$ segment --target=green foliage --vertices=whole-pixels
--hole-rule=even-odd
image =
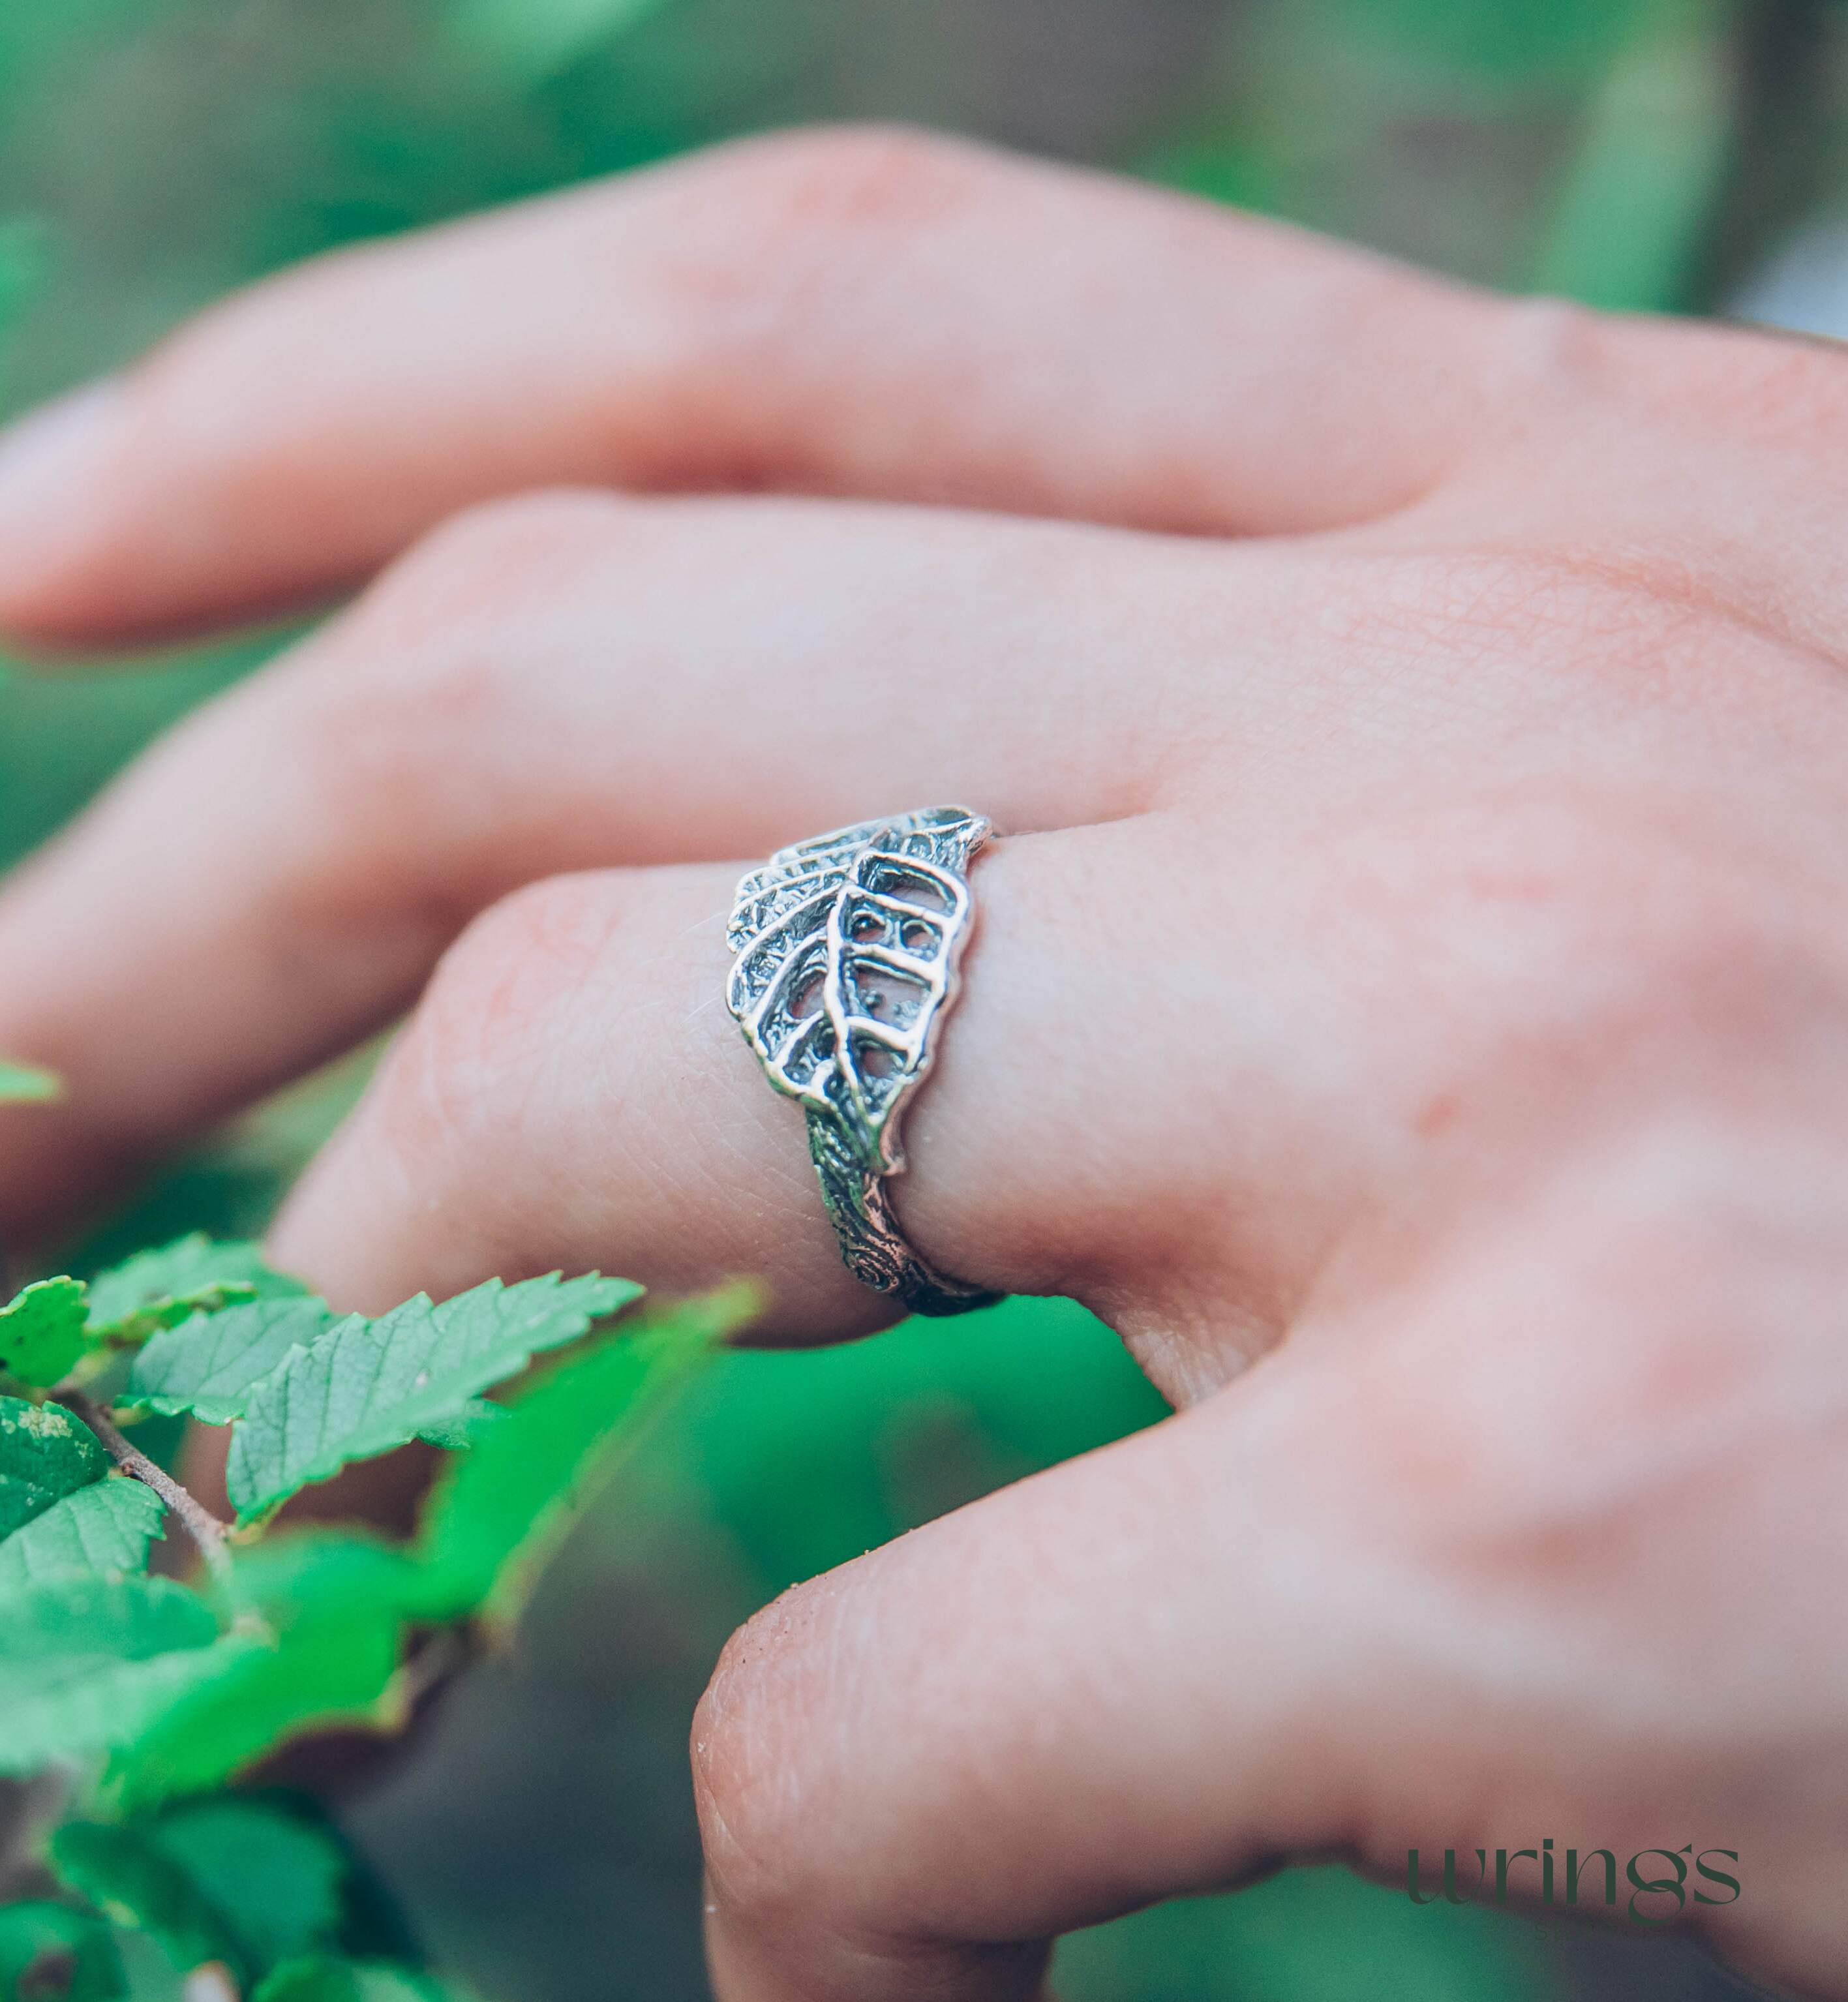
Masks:
[[[375,1321],[351,1315],[326,1331],[308,1348],[298,1347],[250,1393],[247,1414],[234,1433],[228,1474],[230,1497],[243,1523],[258,1519],[308,1484],[330,1478],[344,1465],[403,1446],[427,1429],[450,1425],[480,1393],[517,1372],[535,1354],[568,1344],[637,1297],[640,1289],[629,1282],[593,1276],[567,1282],[555,1275],[507,1289],[493,1281],[439,1306],[422,1295]]]
[[[183,1872],[222,1922],[246,1964],[265,1971],[335,1944],[343,1931],[343,1894],[351,1868],[343,1848],[324,1826],[267,1801],[224,1798],[183,1807],[146,1823],[148,1840]]]
[[[164,1504],[152,1490],[132,1479],[103,1478],[66,1495],[0,1543],[0,1604],[12,1590],[87,1574],[113,1578],[136,1574],[145,1569],[150,1543],[161,1536]]]
[[[83,1758],[130,1744],[169,1708],[176,1693],[218,1670],[223,1651],[253,1644],[240,1640],[222,1641],[213,1611],[201,1599],[176,1582],[141,1578],[78,1578],[30,1585],[0,1600],[0,1774],[29,1775],[58,1758]]]
[[[107,1456],[94,1434],[69,1411],[55,1404],[34,1404],[16,1398],[0,1397],[0,1539],[23,1527],[68,1496],[103,1477],[110,1467]]]
[[[118,1924],[148,1932],[176,1967],[190,1969],[217,1962],[248,1976],[228,1927],[187,1871],[155,1843],[149,1828],[74,1822],[58,1830],[51,1843],[51,1861],[62,1881]]]
[[[55,1997],[57,2002],[116,2002],[127,1993],[121,1958],[109,1924],[98,1916],[58,1904],[33,1901],[0,1909],[0,2002],[37,2002],[40,1997]]]
[[[263,1264],[255,1247],[190,1236],[82,1285],[68,1278],[38,1282],[0,1313],[0,1346],[14,1380],[42,1394],[72,1371],[115,1372],[114,1418],[32,1397],[0,1398],[0,1774],[30,1777],[57,1763],[82,1775],[71,1814],[51,1836],[47,1860],[73,1903],[0,1907],[0,2002],[29,1980],[60,2002],[138,1996],[131,1963],[222,1972],[239,1994],[305,2002],[440,2002],[445,1992],[413,1967],[378,1962],[350,1911],[345,1853],[316,1823],[225,1788],[302,1734],[336,1728],[389,1733],[478,1641],[507,1630],[588,1496],[661,1397],[751,1310],[752,1296],[736,1290],[584,1341],[641,1289],[599,1276],[484,1285],[438,1306],[421,1296],[378,1320],[339,1317]],[[265,1531],[275,1506],[301,1488],[423,1434],[446,1438],[455,1457],[415,1540],[400,1545],[347,1529]],[[155,1410],[233,1423],[232,1485],[247,1522],[239,1540],[138,1456],[118,1431]],[[210,1590],[145,1574],[170,1498],[173,1519],[200,1544]],[[542,1354],[584,1344],[503,1408],[483,1397]]]
[[[417,1435],[427,1443],[447,1450],[460,1451],[478,1446],[487,1433],[503,1422],[507,1414],[504,1407],[487,1398],[472,1398],[448,1417],[423,1426]]]
[[[163,1415],[191,1414],[207,1424],[224,1425],[245,1415],[252,1393],[286,1361],[294,1348],[310,1347],[333,1324],[335,1317],[318,1299],[303,1297],[252,1300],[214,1313],[194,1313],[176,1326],[155,1332],[135,1357],[128,1380],[128,1396]]]
[[[260,1246],[242,1242],[217,1243],[202,1233],[193,1233],[162,1248],[141,1254],[95,1280],[89,1288],[90,1324],[94,1333],[124,1344],[144,1341],[158,1331],[178,1327],[196,1315],[215,1313],[228,1305],[252,1300],[300,1297],[306,1292],[298,1282],[265,1267]]]
[[[215,1962],[229,1969],[246,1988],[278,1966],[336,1944],[341,1931],[348,1863],[342,1848],[324,1828],[265,1801],[227,1798],[125,1822],[71,1822],[57,1830],[50,1857],[61,1881],[118,1924],[148,1933],[175,1966],[184,1969]]]
[[[30,1285],[0,1313],[0,1372],[26,1387],[49,1388],[64,1380],[89,1347],[86,1289],[68,1278],[58,1278]]]
[[[426,1976],[395,1965],[320,1958],[301,1961],[281,1970],[258,1990],[252,2002],[462,2002],[459,1995]]]
[[[737,1289],[694,1305],[657,1331],[605,1338],[524,1390],[502,1421],[488,1431],[469,1453],[455,1460],[432,1495],[419,1544],[431,1610],[477,1609],[503,1624],[519,1617],[538,1578],[571,1524],[593,1498],[619,1446],[627,1448],[654,1404],[678,1386],[706,1348],[749,1319],[757,1302],[751,1289]]]
[[[382,1608],[362,1606],[304,1613],[272,1636],[235,1635],[219,1647],[208,1672],[197,1674],[173,1690],[169,1700],[143,1714],[134,1732],[116,1748],[105,1784],[109,1798],[124,1808],[144,1808],[215,1787],[234,1777],[270,1750],[314,1730],[342,1726],[365,1730],[384,1729],[394,1720],[384,1703],[399,1669],[404,1623]]]

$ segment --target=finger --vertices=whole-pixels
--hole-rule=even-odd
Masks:
[[[731,1642],[694,1721],[692,1752],[709,1869],[708,1930],[716,1996],[730,2002],[1038,2002],[1052,1937],[1170,1896],[1227,1887],[1284,1856],[1345,1844],[1362,1819],[1370,1759],[1355,1739],[1385,1705],[1354,1706],[1362,1679],[1342,1655],[1363,1638],[1351,1578],[1321,1566],[1321,1538],[1291,1511],[1302,1481],[1265,1443],[1213,1406],[1008,1490],[784,1596]],[[1372,1634],[1364,1636],[1368,1665],[1383,1666]]]
[[[1021,2002],[1035,1994],[1043,1941],[1166,1897],[1226,1887],[1292,1855],[1344,1854],[1403,1892],[1416,1847],[1432,1903],[1449,1848],[1485,1899],[1543,1901],[1622,1920],[1626,1904],[1554,1885],[1574,1850],[1675,1864],[1654,1847],[1717,1840],[1752,1859],[1753,1896],[1641,1903],[1651,1923],[1679,1911],[1728,1955],[1814,1993],[1843,1993],[1843,1915],[1817,1885],[1841,1868],[1839,1617],[1803,1588],[1842,1548],[1839,1400],[1791,1394],[1795,1358],[1838,1357],[1842,1161],[1792,1135],[1781,1090],[1738,1120],[1690,1121],[1684,1098],[1562,1156],[1453,1158],[1448,1199],[1364,1226],[1285,1345],[1236,1385],[1156,1430],[1006,1491],[788,1595],[742,1631],[723,1659],[693,1730],[720,2002]],[[1661,1557],[1663,1520],[1703,1552],[1701,1591]]]
[[[127,375],[29,422],[0,462],[0,623],[36,641],[89,643],[277,605],[359,577],[462,504],[535,485],[583,483],[650,489],[747,486],[936,500],[1192,531],[1271,532],[1365,520],[1426,490],[1480,427],[1501,308],[1374,257],[1174,196],[913,134],[847,131],[779,138],[311,266],[209,314]]]
[[[448,528],[343,623],[182,728],[0,895],[0,1048],[55,1069],[68,1085],[61,1111],[0,1149],[0,1204],[16,1229],[53,1212],[111,1171],[295,1074],[402,1013],[448,941],[475,912],[525,881],[584,866],[765,853],[781,842],[898,806],[966,798],[1014,831],[1121,815],[1149,804],[1169,755],[1200,725],[1221,672],[1187,633],[1204,584],[1200,554],[1096,530],[811,503],[639,502],[570,494],[503,503]],[[1128,645],[1161,650],[1163,627],[1198,657],[1163,701],[1117,668]]]
[[[275,1257],[347,1306],[379,1308],[423,1287],[441,1296],[489,1277],[600,1266],[675,1293],[750,1273],[770,1286],[769,1336],[812,1340],[862,1333],[894,1317],[890,1303],[849,1279],[821,1205],[797,1109],[771,1090],[724,1008],[725,923],[738,870],[727,866],[575,876],[525,889],[480,918],[447,957],[361,1108],[301,1184],[276,1227]],[[1225,997],[1215,1031],[1225,1056],[1210,1079],[1196,1076],[1196,1006],[1212,952],[1254,941],[1264,920],[1233,899],[1209,938],[1174,921],[1173,881],[1185,838],[1158,818],[1001,842],[974,865],[978,919],[960,1003],[939,1029],[937,1065],[906,1119],[908,1171],[895,1186],[895,1205],[912,1241],[938,1268],[978,1286],[1117,1300],[1160,1264],[1166,1302],[1243,1258],[1257,1300],[1306,1256],[1347,1192],[1344,1167],[1305,1158],[1299,1078],[1274,1062],[1275,1013],[1301,1009],[1287,977]],[[1223,1327],[1196,1348],[1180,1306],[1147,1358],[1165,1389],[1189,1395],[1235,1366]],[[1264,1172],[1227,1194],[1223,1139],[1236,1110],[1241,1148]],[[1364,1155],[1367,1139],[1343,1127],[1344,1144]]]

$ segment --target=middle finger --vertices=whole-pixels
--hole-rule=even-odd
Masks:
[[[58,1071],[68,1088],[60,1118],[33,1123],[31,1156],[0,1142],[0,1208],[16,1231],[41,1227],[110,1175],[368,1034],[408,1006],[448,943],[477,911],[524,884],[574,868],[744,855],[894,807],[964,797],[1019,832],[1124,817],[1156,804],[1177,746],[1197,734],[1212,673],[1197,639],[1192,671],[1176,610],[1198,600],[1208,550],[1121,532],[927,511],[790,502],[636,502],[562,493],[462,517],[307,647],[177,731],[0,895],[0,1049]]]

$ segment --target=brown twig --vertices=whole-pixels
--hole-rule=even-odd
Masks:
[[[134,1447],[99,1404],[79,1392],[63,1399],[89,1426],[123,1472],[152,1489],[173,1512],[197,1547],[215,1582],[228,1588],[232,1579],[232,1562],[228,1543],[228,1528],[148,1456]]]

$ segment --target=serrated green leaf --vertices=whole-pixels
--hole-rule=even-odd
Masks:
[[[185,1688],[222,1669],[222,1651],[237,1651],[238,1641],[219,1639],[217,1622],[204,1602],[170,1580],[75,1579],[31,1586],[0,1602],[0,1773],[18,1774],[35,1772],[52,1760],[82,1756],[127,1745]]]
[[[232,1931],[185,1869],[136,1826],[78,1822],[67,1824],[54,1832],[51,1857],[58,1876],[120,1926],[147,1931],[177,1968],[188,1969],[218,1961],[247,1979],[252,1971]]]
[[[62,1081],[49,1072],[0,1062],[0,1104],[54,1102],[62,1095]]]
[[[33,1902],[0,1908],[0,2002],[13,2002],[27,1994],[56,1995],[58,2002],[118,2002],[129,1993],[124,1971],[108,1924],[93,1916],[60,1904]],[[26,1977],[51,1964],[68,1969],[59,1987],[41,1989],[26,1987]]]
[[[434,1617],[455,1617],[485,1607],[498,1623],[516,1620],[543,1569],[581,1511],[660,1403],[758,1308],[755,1289],[737,1288],[680,1306],[638,1333],[612,1334],[516,1394],[501,1421],[452,1467],[431,1498],[417,1549],[425,1569],[427,1604]]]
[[[87,1290],[82,1283],[65,1276],[30,1284],[0,1312],[0,1371],[26,1387],[47,1389],[63,1381],[87,1349]]]
[[[404,1622],[394,1602],[352,1596],[357,1572],[344,1562],[296,1551],[270,1578],[273,1593],[245,1581],[246,1598],[268,1601],[280,1630],[271,1638],[250,1641],[216,1672],[187,1686],[121,1746],[110,1774],[110,1789],[124,1806],[142,1808],[216,1786],[309,1728],[337,1725],[375,1727],[389,1720],[388,1697],[399,1663]]]
[[[464,2002],[460,1993],[419,1972],[383,1963],[363,1963],[328,1957],[298,1962],[278,1969],[256,1992],[251,2002]]]
[[[292,1348],[310,1345],[334,1324],[335,1317],[319,1299],[304,1296],[251,1301],[208,1314],[195,1313],[178,1326],[155,1333],[135,1356],[125,1396],[167,1416],[190,1412],[207,1424],[221,1425],[244,1415],[253,1393],[287,1358]]]
[[[493,1281],[438,1306],[421,1296],[374,1322],[357,1315],[336,1323],[310,1348],[294,1353],[259,1387],[234,1435],[228,1471],[228,1492],[243,1523],[260,1519],[306,1485],[330,1478],[347,1464],[395,1449],[429,1428],[450,1421],[470,1400],[521,1369],[534,1355],[570,1342],[637,1297],[642,1289],[631,1282],[594,1275],[566,1282],[556,1274],[507,1288]]]
[[[47,1511],[63,1498],[102,1479],[110,1469],[109,1456],[93,1433],[71,1412],[55,1404],[37,1405],[12,1397],[0,1397],[0,1539],[10,1535]]]
[[[301,1296],[306,1291],[298,1281],[272,1271],[264,1262],[260,1247],[251,1242],[216,1240],[196,1232],[158,1249],[142,1253],[96,1278],[90,1284],[90,1325],[92,1334],[124,1343],[146,1338],[159,1331],[181,1324],[197,1311],[211,1311],[244,1300]]]
[[[163,1504],[152,1490],[131,1479],[117,1477],[99,1480],[65,1497],[0,1543],[0,1603],[11,1593],[33,1585],[82,1575],[123,1576],[144,1571],[151,1543],[162,1535]]]
[[[148,1840],[180,1868],[224,1921],[241,1949],[245,1965],[259,1973],[330,1946],[343,1923],[343,1893],[350,1869],[343,1847],[329,1829],[270,1802],[221,1798],[178,1808],[141,1825]]]

